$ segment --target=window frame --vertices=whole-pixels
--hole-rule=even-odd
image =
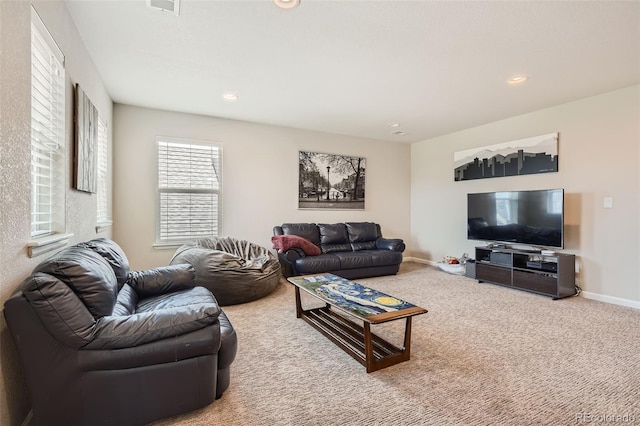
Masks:
[[[214,141],[209,141],[193,139],[158,136],[155,143],[156,155],[156,221],[155,225],[156,231],[154,248],[173,248],[195,239],[204,237],[204,235],[184,235],[174,238],[162,238],[162,202],[161,198],[163,193],[188,193],[192,194],[203,193],[217,194],[217,216],[213,219],[217,220],[217,235],[223,235],[222,209],[223,201],[223,147],[221,143]],[[160,188],[161,172],[160,155],[160,148],[162,143],[189,146],[204,146],[213,148],[217,150],[217,169],[214,165],[214,173],[218,182],[218,188],[204,189],[186,189],[182,190],[175,188]],[[212,236],[212,233],[206,236]]]
[[[100,232],[112,225],[111,210],[109,178],[109,154],[108,131],[108,124],[98,116],[97,161],[97,176],[96,209],[96,232]]]
[[[32,5],[31,8],[30,45],[31,110],[30,127],[30,220],[30,239],[27,243],[28,255],[33,257],[66,245],[72,234],[65,233],[66,223],[66,122],[67,118],[66,109],[66,80],[65,57]],[[47,197],[49,201],[43,202]]]

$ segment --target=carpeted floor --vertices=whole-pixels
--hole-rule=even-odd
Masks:
[[[576,297],[553,301],[549,298],[488,284],[480,284],[468,278],[447,274],[432,267],[409,262],[403,264],[399,275],[355,280],[361,283],[428,309],[429,313],[413,318],[411,360],[370,374],[361,365],[302,320],[295,317],[294,294],[292,285],[282,283],[270,296],[251,303],[224,308],[239,335],[238,354],[231,371],[231,385],[220,400],[203,409],[159,422],[154,425],[519,425],[567,425],[611,423],[640,424],[640,311]],[[403,321],[373,327],[373,331],[399,344],[402,338]],[[307,307],[315,301],[307,296],[303,300]]]

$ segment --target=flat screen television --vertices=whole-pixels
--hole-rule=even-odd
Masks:
[[[564,248],[564,189],[544,189],[542,190],[511,191],[478,193],[469,193],[467,199],[468,239],[510,244],[516,244],[544,248]]]

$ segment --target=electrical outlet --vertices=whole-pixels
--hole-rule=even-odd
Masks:
[[[603,202],[603,207],[606,208],[612,208],[613,206],[613,201],[612,197],[604,197]]]

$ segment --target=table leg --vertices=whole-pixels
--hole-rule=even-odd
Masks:
[[[301,318],[302,314],[302,310],[301,301],[300,291],[299,287],[295,286],[295,291],[296,311],[296,316],[297,318]]]
[[[368,322],[364,322],[364,344],[366,365],[366,369],[367,373],[374,371],[374,359],[373,346],[371,334],[370,325]]]
[[[410,351],[411,331],[412,317],[407,317],[406,320],[405,331],[404,342],[404,346],[403,351],[405,356],[407,360],[410,358]]]

